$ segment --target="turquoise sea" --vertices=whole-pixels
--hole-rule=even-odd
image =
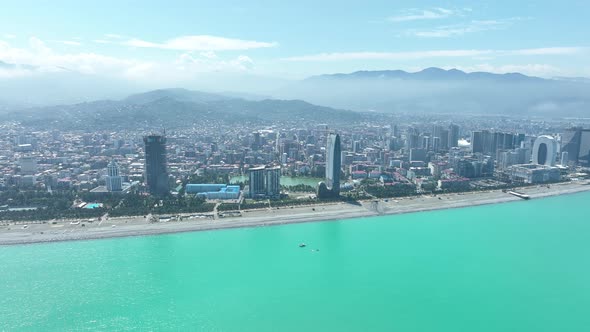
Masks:
[[[0,247],[0,331],[58,331],[79,330],[102,331],[418,331],[532,331],[588,331],[590,327],[590,220],[588,210],[590,193],[459,209],[339,221],[115,239]],[[309,245],[299,249],[300,241]]]

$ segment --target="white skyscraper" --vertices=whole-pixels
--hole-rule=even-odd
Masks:
[[[569,162],[569,158],[568,157],[569,155],[567,151],[563,151],[561,155],[561,165],[563,166],[567,166]]]
[[[544,135],[537,137],[534,143],[532,160],[534,164],[549,166],[555,166],[555,163],[557,155],[557,141],[551,136]]]
[[[120,173],[118,164],[113,160],[108,164],[107,168],[106,187],[109,192],[115,192],[122,191],[122,179],[119,173]]]

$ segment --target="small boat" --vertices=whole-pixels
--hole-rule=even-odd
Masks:
[[[300,243],[299,246],[301,248],[306,247],[306,244],[304,243]]]

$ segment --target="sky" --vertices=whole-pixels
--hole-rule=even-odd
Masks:
[[[590,77],[590,1],[317,1],[124,1],[55,1],[0,0],[0,80],[7,80],[59,72],[71,72],[132,82],[149,81],[163,86],[180,85],[201,78],[229,78],[237,76],[261,77],[280,80],[295,80],[318,74],[393,69],[416,71],[429,67],[456,68],[466,71],[515,72],[544,77],[566,76],[575,77]]]

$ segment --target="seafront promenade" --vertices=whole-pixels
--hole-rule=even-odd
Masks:
[[[244,227],[259,227],[295,223],[346,219],[454,208],[517,201],[523,200],[497,189],[492,191],[445,194],[361,201],[360,204],[335,203],[306,206],[284,207],[242,211],[241,216],[233,216],[222,218],[205,217],[199,218],[185,218],[181,221],[151,222],[142,216],[134,217],[108,218],[100,222],[80,222],[68,220],[38,224],[19,223],[0,226],[0,245],[7,245],[76,240],[84,240],[117,237],[138,236]],[[557,195],[570,194],[590,190],[590,181],[574,182],[522,188],[517,189],[534,199]]]

